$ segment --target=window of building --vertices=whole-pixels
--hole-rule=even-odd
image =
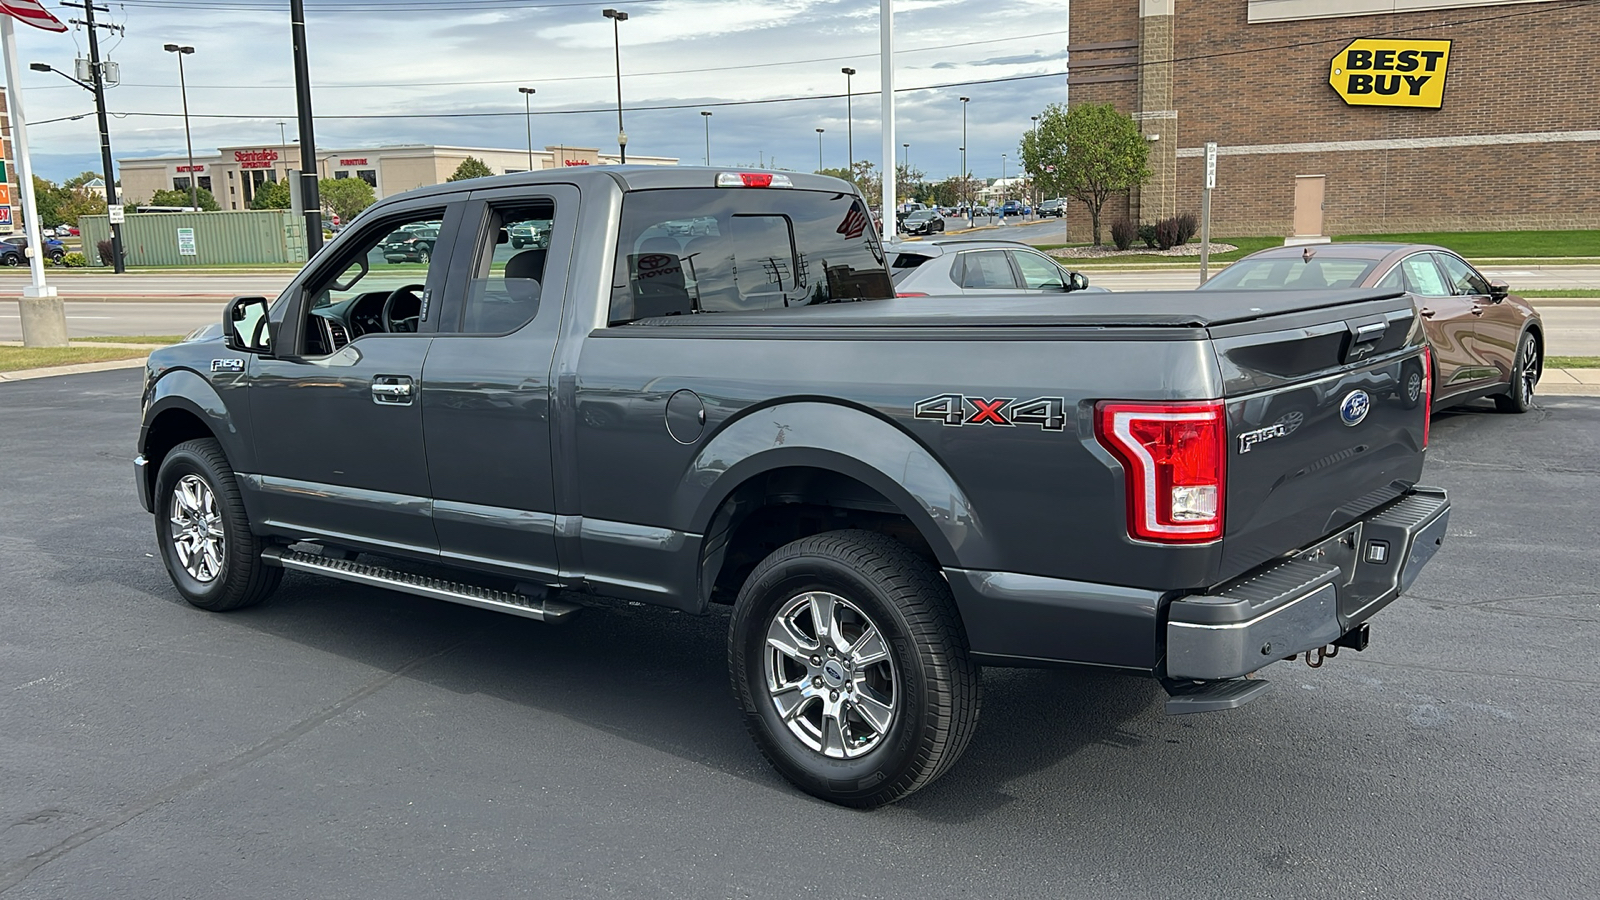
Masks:
[[[173,178],[173,190],[188,190],[190,183],[190,179],[186,176],[181,176]]]
[[[350,173],[345,170],[339,170],[334,172],[334,177],[336,180],[341,179],[346,179],[350,177]]]
[[[198,186],[202,189],[209,191],[212,189],[212,179],[208,176],[198,176]]]
[[[356,171],[356,176],[375,189],[377,186],[376,169],[361,169]]]

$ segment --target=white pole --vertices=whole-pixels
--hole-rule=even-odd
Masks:
[[[882,210],[883,238],[888,241],[896,236],[896,152],[893,62],[893,0],[880,0],[881,68],[882,147]]]
[[[47,286],[45,281],[39,219],[32,181],[33,176],[27,141],[14,29],[11,15],[0,15],[0,42],[4,53],[12,137],[18,168],[18,178],[22,201],[32,281],[22,292],[21,316],[25,346],[63,346],[67,343],[64,310],[54,288]]]

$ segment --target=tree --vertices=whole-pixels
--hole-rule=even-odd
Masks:
[[[842,179],[855,184],[864,196],[869,207],[875,207],[880,203],[882,194],[881,183],[874,165],[867,161],[857,161],[849,168],[825,168],[816,170],[816,174],[824,175]]]
[[[93,180],[100,179],[101,174],[91,171],[83,171],[78,175],[68,179],[63,183],[63,187],[70,189],[81,187]]]
[[[493,172],[485,162],[469,155],[456,169],[451,176],[447,178],[447,182],[454,182],[476,178],[492,176]]]
[[[1148,165],[1148,145],[1132,117],[1118,112],[1109,104],[1083,104],[1067,109],[1052,103],[1042,114],[1036,130],[1024,134],[1020,150],[1026,168],[1050,196],[1063,196],[1082,201],[1090,211],[1095,245],[1101,244],[1101,211],[1109,197],[1136,188],[1152,175]]]
[[[107,211],[107,204],[103,196],[80,185],[72,189],[62,188],[60,201],[57,207],[57,213],[62,223],[76,224],[80,216],[91,215],[104,215]]]
[[[318,183],[322,202],[340,217],[341,221],[347,223],[363,210],[376,202],[375,192],[367,182],[358,178],[346,178],[342,179],[320,179]]]
[[[34,175],[33,181],[36,204],[40,221],[45,227],[53,227],[66,221],[60,209],[69,194],[63,188],[44,178]]]
[[[923,171],[902,164],[896,166],[896,192],[899,202],[903,202],[917,198],[923,195],[923,187],[926,175]]]
[[[146,205],[150,206],[191,207],[191,197],[189,189],[157,190]],[[196,198],[200,211],[218,211],[220,207],[210,191],[205,188],[197,188]],[[101,201],[101,212],[105,211],[104,202]]]
[[[256,210],[289,209],[292,202],[290,186],[287,181],[280,182],[266,181],[255,188],[251,208]]]

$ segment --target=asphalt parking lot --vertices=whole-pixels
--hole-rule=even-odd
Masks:
[[[1411,593],[1377,617],[1366,653],[1343,653],[1319,670],[1282,662],[1263,672],[1275,688],[1241,711],[1169,719],[1154,682],[1094,673],[988,670],[980,731],[964,759],[937,784],[895,806],[869,813],[840,810],[797,793],[768,768],[741,729],[724,673],[724,616],[694,617],[630,604],[589,611],[563,628],[292,573],[268,605],[221,616],[188,608],[170,587],[130,483],[140,373],[122,370],[0,386],[0,895],[10,898],[279,897],[1245,897],[1568,898],[1600,896],[1600,718],[1593,661],[1599,643],[1600,399],[1543,398],[1541,409],[1519,418],[1476,408],[1436,416],[1426,479],[1453,491],[1451,535]]]

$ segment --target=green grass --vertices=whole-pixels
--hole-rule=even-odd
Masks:
[[[73,341],[80,341],[102,343],[162,344],[175,344],[183,339],[184,335],[115,335],[111,336],[100,336],[72,338]]]
[[[1592,289],[1554,289],[1520,290],[1513,288],[1515,294],[1528,298],[1600,298],[1600,290]]]
[[[1063,263],[1075,268],[1085,266],[1113,266],[1131,263],[1160,263],[1183,266],[1199,266],[1199,255],[1174,257],[1148,253],[1139,253],[1100,258],[1062,258]],[[1211,254],[1210,262],[1230,262],[1260,250],[1284,245],[1282,238],[1268,237],[1218,237],[1213,239],[1213,243],[1224,243],[1236,246],[1236,250]],[[1070,244],[1066,245],[1045,245],[1040,249],[1081,246],[1088,244]]]
[[[1545,368],[1558,368],[1571,369],[1575,368],[1590,369],[1600,368],[1600,357],[1584,356],[1548,356],[1544,361]]]
[[[147,355],[148,351],[141,349],[98,347],[32,348],[0,346],[0,372],[5,372],[82,363],[141,358]]]
[[[1352,235],[1334,236],[1334,242],[1357,242],[1368,241],[1433,244],[1446,247],[1466,257],[1478,259],[1497,258],[1535,258],[1592,257],[1600,256],[1600,230],[1571,230],[1567,231],[1518,231],[1440,232]]]

